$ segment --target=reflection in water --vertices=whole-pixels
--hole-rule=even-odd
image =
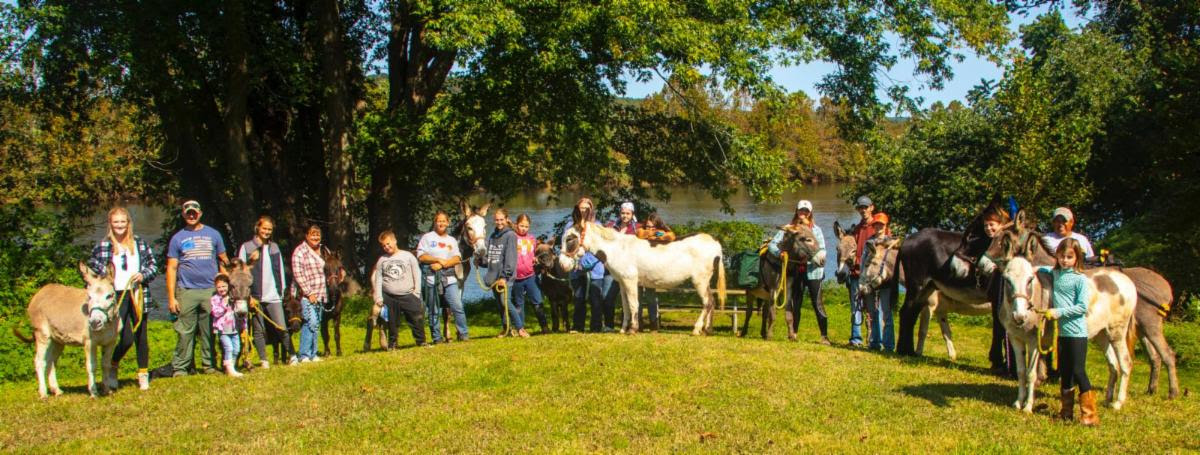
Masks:
[[[735,214],[723,213],[721,204],[702,190],[694,188],[673,188],[671,202],[652,200],[659,213],[668,224],[675,225],[712,220],[727,221],[738,220],[751,222],[767,227],[769,235],[775,227],[787,223],[791,217],[796,203],[802,198],[813,202],[816,224],[821,227],[825,236],[827,252],[826,279],[833,279],[836,245],[832,226],[836,219],[846,227],[857,221],[857,215],[850,204],[839,196],[845,185],[832,184],[806,186],[799,190],[784,195],[781,201],[756,203],[742,191],[728,201]],[[556,223],[566,219],[579,194],[562,194],[555,200],[547,191],[529,190],[503,203],[513,219],[523,212],[531,217],[531,232],[535,235],[550,234]],[[135,225],[135,232],[145,240],[152,243],[161,237],[160,227],[166,216],[174,216],[154,207],[142,205],[130,205],[129,209]],[[106,209],[94,215],[89,235],[79,239],[81,243],[91,244],[105,235]],[[165,311],[166,302],[164,271],[152,284],[151,293]],[[480,289],[474,278],[468,280],[466,295],[468,300],[480,299],[491,294]],[[246,238],[226,239],[229,245],[240,245]],[[421,222],[422,229],[428,228],[429,222]]]

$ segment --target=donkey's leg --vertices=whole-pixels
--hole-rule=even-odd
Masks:
[[[329,344],[330,339],[329,328],[329,318],[321,318],[320,323],[320,334],[323,345],[323,350],[321,355],[327,357],[330,355]],[[319,307],[317,311],[319,315],[324,310]]]
[[[370,352],[371,350],[372,331],[373,331],[376,319],[373,315],[366,320],[366,332],[363,350],[363,352]]]
[[[947,315],[943,314],[938,315],[938,321],[946,346],[948,356],[951,361],[956,361],[956,352],[952,338],[952,334],[950,324],[949,324]]]
[[[1025,351],[1029,353],[1031,359],[1025,370],[1023,380],[1025,388],[1025,401],[1022,410],[1027,413],[1032,413],[1035,399],[1035,386],[1037,379],[1038,370],[1034,365],[1038,364],[1039,357],[1039,353],[1035,344],[1030,344],[1025,347]]]
[[[1098,337],[1099,343],[1105,355],[1109,373],[1105,394],[1105,398],[1114,409],[1119,408],[1119,405],[1115,404],[1115,392],[1120,369],[1119,366],[1119,358],[1116,346],[1121,341],[1112,341],[1109,334],[1103,334]]]
[[[932,311],[932,308],[927,306],[920,313],[919,325],[917,337],[917,342],[916,353],[918,356],[922,356],[925,343],[928,333],[928,329]]]
[[[57,362],[65,346],[57,342],[49,341],[46,353],[46,373],[48,381],[50,393],[56,396],[63,394],[57,379]]]
[[[739,336],[747,336],[750,325],[750,320],[754,311],[754,306],[758,304],[758,298],[751,296],[748,291],[746,295],[745,314],[743,320],[743,325]]]
[[[1162,359],[1166,366],[1169,384],[1169,393],[1168,398],[1173,399],[1179,397],[1179,386],[1176,367],[1176,355],[1163,335],[1161,324],[1156,331],[1149,339]]]
[[[1157,384],[1163,361],[1162,357],[1158,352],[1156,347],[1152,343],[1149,338],[1143,333],[1141,337],[1143,347],[1150,362],[1150,369],[1148,385],[1146,393],[1153,396],[1157,390]]]
[[[1023,340],[1015,338],[1013,338],[1012,348],[1013,354],[1017,361],[1018,396],[1014,403],[1014,407],[1019,410],[1023,408],[1027,388],[1026,361],[1024,357],[1025,352]]]
[[[110,345],[104,345],[100,346],[102,354],[102,358],[101,365],[103,373],[103,390],[106,394],[110,394],[116,390],[119,386],[116,369],[112,366],[112,358],[118,341],[114,340]]]
[[[340,325],[342,315],[342,311],[338,311],[331,319],[334,326],[334,337],[335,341],[336,353],[338,356],[342,356],[341,340]]]
[[[638,298],[638,286],[634,283],[623,282],[621,286],[622,298],[622,309],[625,314],[623,317],[624,323],[621,331],[627,334],[636,334],[640,328],[639,320],[640,312],[640,302]]]
[[[1109,342],[1113,348],[1117,363],[1119,384],[1116,393],[1116,400],[1110,404],[1115,409],[1120,409],[1128,396],[1128,386],[1131,370],[1131,359],[1129,351],[1129,345],[1126,341],[1126,335],[1125,330],[1121,330],[1119,340]]]
[[[46,376],[49,359],[47,355],[49,350],[48,347],[52,342],[41,337],[37,337],[34,360],[35,372],[38,382],[38,393],[40,398],[47,398],[47,393]]]
[[[712,308],[710,302],[707,290],[707,286],[701,286],[697,285],[696,289],[700,297],[702,304],[702,308],[699,316],[695,324],[694,323],[693,335],[696,336],[706,333],[707,323],[710,319],[708,316]],[[692,280],[695,282],[698,280]]]
[[[98,347],[89,340],[84,342],[85,364],[86,373],[87,373],[89,395],[93,398],[95,398],[97,394],[97,386],[94,375],[94,368],[97,355],[96,351]]]
[[[774,304],[771,300],[767,300],[761,302],[762,308],[762,324],[761,335],[764,340],[768,340],[773,331],[773,327],[776,320],[776,309]]]

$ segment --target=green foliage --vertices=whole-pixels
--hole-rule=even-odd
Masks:
[[[82,247],[73,243],[75,232],[71,224],[61,222],[61,214],[47,209],[37,209],[29,203],[0,205],[0,232],[6,233],[0,240],[0,318],[25,318],[24,311],[30,299],[37,289],[46,284],[55,283],[82,286],[77,267],[78,261],[87,257],[87,251]]]
[[[746,250],[755,250],[761,246],[764,241],[768,239],[768,234],[765,228],[757,224],[745,221],[708,221],[701,223],[690,222],[683,225],[671,226],[677,237],[699,232],[709,234],[721,243],[724,257],[727,260],[737,253]]]

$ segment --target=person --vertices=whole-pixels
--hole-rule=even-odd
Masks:
[[[1069,208],[1063,207],[1058,207],[1053,211],[1051,225],[1053,231],[1043,236],[1047,245],[1051,251],[1055,251],[1060,243],[1067,238],[1073,238],[1079,243],[1084,252],[1084,260],[1088,262],[1095,260],[1096,256],[1090,242],[1087,237],[1073,230],[1075,224],[1075,220],[1072,212]]]
[[[133,233],[133,222],[128,210],[123,207],[114,207],[108,213],[107,235],[94,246],[88,265],[97,275],[106,276],[111,265],[114,271],[113,281],[115,292],[120,300],[119,315],[122,325],[119,341],[112,358],[113,371],[118,371],[119,362],[136,343],[137,379],[140,390],[149,390],[149,347],[147,332],[148,283],[154,280],[158,270],[155,258],[147,243]]]
[[[224,266],[228,261],[223,238],[218,231],[200,222],[202,215],[201,205],[196,200],[187,200],[181,206],[185,226],[170,238],[167,253],[166,287],[169,311],[177,317],[174,326],[177,336],[177,343],[172,362],[173,376],[184,376],[193,368],[195,341],[198,335],[200,341],[201,365],[203,373],[215,373],[215,359],[211,323],[211,313],[210,298],[213,292],[215,277],[220,273],[226,273]]]
[[[618,219],[607,222],[606,227],[612,228],[618,232],[629,235],[638,235],[639,224],[635,214],[635,205],[631,202],[627,201],[620,204]]]
[[[828,338],[828,318],[823,303],[821,292],[821,283],[824,277],[825,243],[822,230],[815,223],[812,216],[813,206],[809,200],[799,200],[791,222],[775,234],[768,246],[768,251],[777,258],[781,255],[779,244],[783,239],[786,230],[793,227],[806,226],[812,231],[818,250],[808,261],[802,270],[797,271],[797,279],[791,282],[791,299],[787,321],[791,329],[789,339],[795,342],[799,326],[800,314],[804,296],[807,291],[815,313],[821,337],[819,343],[826,345],[832,344]]]
[[[1088,336],[1087,315],[1090,290],[1087,279],[1082,272],[1082,260],[1086,254],[1082,242],[1070,237],[1060,242],[1055,252],[1056,265],[1053,269],[1045,266],[1039,268],[1039,273],[1049,273],[1053,280],[1053,307],[1044,314],[1049,320],[1057,320],[1059,328],[1058,348],[1061,398],[1062,407],[1060,417],[1065,420],[1074,420],[1075,387],[1078,387],[1081,412],[1080,423],[1090,426],[1100,423],[1096,408],[1096,395],[1086,374],[1086,360]]]
[[[602,302],[602,309],[604,316],[605,331],[612,331],[615,325],[615,319],[616,301],[621,292],[620,283],[615,281],[610,269],[606,268],[604,278],[601,286],[604,290]],[[605,223],[605,226],[611,228],[620,233],[630,235],[637,235],[639,230],[639,224],[634,212],[635,207],[632,202],[626,201],[619,206],[618,217]],[[639,288],[639,295],[643,295],[643,288]],[[628,315],[623,315],[623,319],[628,320]]]
[[[441,330],[441,307],[446,306],[453,315],[458,341],[465,341],[469,339],[468,326],[454,267],[462,261],[457,239],[447,233],[449,222],[449,214],[439,210],[435,215],[431,231],[423,235],[419,240],[416,255],[422,265],[421,270],[424,277],[424,285],[422,290],[433,344],[449,341],[449,333],[443,334]]]
[[[235,312],[231,305],[229,296],[230,280],[226,274],[220,274],[215,279],[215,291],[210,300],[212,311],[213,323],[212,328],[214,333],[219,337],[223,353],[223,363],[226,374],[231,377],[241,377],[244,375],[236,370],[236,359],[240,352],[241,346],[238,324]]]
[[[421,276],[419,262],[415,256],[407,251],[398,248],[395,234],[390,230],[385,230],[379,235],[378,239],[384,254],[378,259],[372,274],[373,297],[376,307],[386,306],[388,314],[388,350],[395,349],[398,336],[399,321],[402,315],[407,323],[417,346],[433,346],[426,343],[423,325],[425,316],[421,296]]]
[[[484,282],[492,291],[500,313],[502,328],[499,337],[507,336],[515,330],[517,335],[524,337],[530,337],[524,329],[522,308],[515,306],[516,302],[508,301],[509,286],[514,282],[517,264],[517,236],[511,228],[506,208],[498,208],[494,214],[494,230],[489,236],[486,243],[486,272]]]
[[[515,227],[517,246],[517,262],[511,298],[516,308],[525,308],[524,303],[527,295],[529,299],[539,323],[540,333],[548,333],[547,319],[543,305],[543,296],[536,277],[534,266],[536,249],[539,243],[537,238],[530,233],[530,218],[528,214],[523,213],[517,216]],[[525,321],[525,315],[522,315],[521,320]]]
[[[855,206],[861,220],[850,228],[849,233],[855,238],[857,255],[853,258],[846,284],[852,309],[851,330],[849,342],[850,346],[861,347],[865,346],[862,335],[863,313],[863,302],[859,295],[859,283],[861,272],[861,259],[866,247],[866,241],[874,235],[872,224],[875,206],[869,196],[863,195],[857,198]]]
[[[321,251],[322,229],[316,224],[309,224],[304,241],[294,249],[292,256],[292,268],[297,292],[300,297],[303,323],[300,330],[300,344],[297,355],[299,363],[322,361],[317,354],[318,339],[317,332],[319,328],[323,305],[327,298],[325,264]]]
[[[898,279],[894,279],[892,282],[881,287],[872,295],[863,296],[864,305],[869,313],[870,328],[869,332],[868,349],[873,350],[883,350],[887,352],[895,352],[895,341],[893,311],[898,300]],[[891,237],[891,232],[888,226],[890,220],[887,214],[883,212],[878,212],[873,215],[871,228],[874,234],[867,242],[867,251],[864,251],[860,263],[866,263],[865,257],[867,252],[878,244],[889,241]]]
[[[286,318],[283,308],[283,299],[284,291],[287,287],[287,275],[282,250],[272,239],[275,221],[269,216],[263,215],[256,221],[254,237],[241,245],[236,256],[245,263],[251,264],[251,272],[254,279],[251,285],[251,296],[258,301],[262,312],[254,312],[251,319],[251,328],[253,335],[253,342],[260,358],[260,366],[265,369],[270,367],[267,357],[267,331],[282,342],[283,360],[295,357],[291,336],[286,330]],[[264,321],[264,313],[269,319]]]
[[[1006,331],[999,319],[1000,305],[995,303],[1002,301],[1003,286],[1001,277],[1002,271],[998,266],[987,278],[986,290],[989,301],[993,302],[992,309],[992,341],[989,348],[989,360],[991,370],[994,374],[1011,376],[1015,377],[1015,363],[1009,362],[1007,353],[1011,353],[1011,348],[1006,349],[1007,345]],[[986,209],[982,215],[984,234],[993,239],[1002,233],[1012,218],[1010,214],[1002,208],[992,206]],[[978,260],[983,261],[991,261],[985,254]]]
[[[653,246],[668,243],[675,240],[676,236],[669,226],[662,219],[658,213],[654,212],[647,216],[647,220],[638,228],[637,237],[646,240]],[[643,308],[647,312],[649,319],[649,328],[651,332],[657,332],[661,325],[658,296],[656,290],[652,288],[640,288],[638,317],[640,322]]]
[[[573,314],[573,323],[571,333],[577,333],[582,331],[588,316],[588,307],[590,303],[591,315],[589,327],[590,332],[603,332],[602,311],[604,291],[603,285],[605,270],[603,263],[582,245],[578,245],[584,252],[576,267],[568,276],[575,294],[575,306]],[[575,221],[579,219],[581,223],[595,223],[594,205],[590,198],[583,197],[578,200],[573,209],[572,218],[567,222],[565,229],[571,229]]]

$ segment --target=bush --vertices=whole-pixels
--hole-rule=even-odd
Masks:
[[[698,225],[694,222],[679,226],[673,227],[675,234],[680,237],[690,234],[700,232],[706,233],[714,237],[721,243],[724,257],[727,262],[735,254],[742,251],[759,248],[768,235],[765,227],[746,221],[707,221]]]

